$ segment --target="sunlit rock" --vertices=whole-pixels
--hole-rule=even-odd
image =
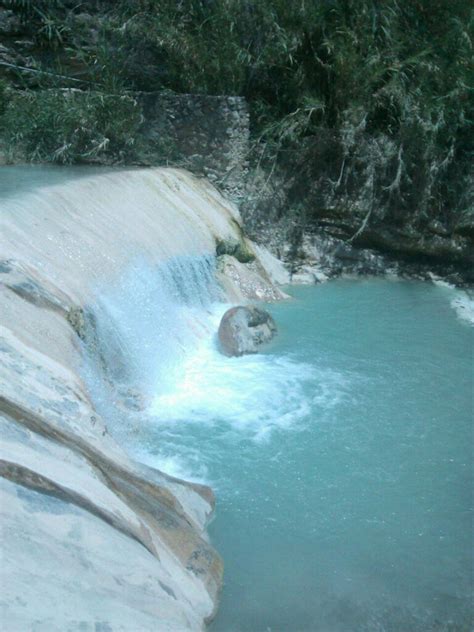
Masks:
[[[117,410],[132,409],[136,414],[147,404],[138,385],[128,380],[127,353],[112,347],[107,355],[101,355],[104,330],[90,320],[89,306],[94,303],[97,283],[113,283],[139,254],[151,270],[160,263],[215,255],[216,239],[229,243],[241,239],[238,211],[209,185],[181,171],[148,169],[113,172],[82,171],[84,176],[29,190],[0,200],[0,299],[2,304],[0,330],[0,414],[3,442],[0,448],[0,478],[5,479],[0,509],[4,533],[0,618],[7,630],[64,630],[77,625],[82,629],[199,630],[214,614],[222,581],[222,561],[209,543],[205,528],[214,506],[212,491],[205,486],[187,483],[132,460],[116,442],[109,428],[110,419],[97,413],[80,371],[84,348],[96,356],[106,383],[117,390]],[[186,285],[181,267],[175,264],[176,284]]]
[[[220,255],[217,261],[217,277],[227,296],[234,302],[238,302],[246,300],[272,302],[287,298],[289,297],[272,282],[266,272],[259,260],[254,261],[246,264],[242,263],[232,256],[228,255]]]
[[[159,354],[171,356],[174,348],[160,333],[183,349],[187,342],[181,324],[192,320],[196,339],[205,334],[202,324],[194,321],[193,305],[207,305],[205,298],[235,300],[236,293],[272,301],[283,297],[264,268],[262,250],[253,258],[254,245],[243,237],[238,210],[207,183],[182,171],[166,169],[135,169],[116,171],[79,170],[48,183],[48,171],[30,169],[27,189],[0,198],[0,393],[0,428],[3,442],[0,446],[0,522],[4,530],[0,618],[6,630],[61,632],[65,630],[198,631],[215,615],[223,572],[222,561],[207,539],[206,526],[215,505],[211,488],[181,480],[131,459],[126,442],[117,443],[113,415],[142,417],[157,382],[148,370]],[[274,324],[264,312],[252,308],[247,322],[255,347],[274,334]],[[92,382],[114,405],[98,410],[91,390]],[[217,257],[228,262],[227,273],[215,270],[216,245],[234,253]],[[160,316],[152,303],[148,305],[145,289],[159,298]],[[93,375],[86,379],[82,364],[91,356]],[[41,187],[31,185],[36,173]],[[104,285],[111,293],[97,292]]]
[[[220,349],[223,354],[229,356],[239,356],[251,353],[256,353],[261,345],[271,340],[276,333],[276,326],[272,317],[268,312],[260,308],[244,306],[230,308],[223,316],[219,327],[218,334]]]
[[[216,239],[216,256],[230,255],[236,258],[240,263],[248,263],[255,260],[255,255],[246,240],[243,237],[240,239],[231,238],[227,239]]]

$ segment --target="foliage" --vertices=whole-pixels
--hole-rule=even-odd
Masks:
[[[321,2],[274,0],[139,0],[133,3],[121,0],[109,17],[105,38],[119,57],[122,76],[128,86],[141,89],[170,89],[180,92],[245,95],[251,104],[254,140],[267,145],[266,161],[269,166],[279,151],[299,148],[299,167],[307,178],[318,179],[327,193],[326,205],[346,203],[357,189],[358,206],[364,217],[376,205],[397,222],[415,217],[420,222],[443,216],[461,203],[472,155],[472,103],[473,11],[468,0],[413,0],[328,0]],[[313,160],[318,152],[313,146],[326,130],[332,130],[340,149],[336,175]]]
[[[137,132],[142,120],[140,108],[135,100],[128,96],[116,96],[93,92],[53,89],[38,92],[28,91],[17,93],[8,104],[2,119],[2,126],[10,144],[20,148],[29,160],[64,163],[89,162],[101,156],[107,156],[111,161],[120,162],[133,160],[136,154],[135,140]]]
[[[48,47],[55,49],[64,44],[69,33],[68,25],[64,22],[65,9],[62,0],[4,0],[4,5],[15,12],[19,15],[24,25],[26,25],[34,37],[35,41],[41,46]]]
[[[50,64],[67,61],[101,91],[117,93],[133,90],[169,90],[185,93],[245,95],[250,105],[256,160],[260,160],[265,146],[265,157],[261,162],[272,174],[275,161],[284,170],[289,151],[297,189],[301,193],[302,180],[317,182],[324,195],[320,207],[352,206],[358,223],[376,210],[394,223],[429,222],[434,218],[443,220],[454,210],[467,208],[472,157],[473,84],[473,9],[469,0],[293,0],[132,0],[70,2],[66,0],[8,0],[7,4],[23,17],[25,30],[57,52]],[[64,142],[34,141],[30,153],[62,156],[62,147],[71,146],[64,155],[84,157],[104,146],[102,139],[114,136],[111,127],[94,141]],[[99,105],[80,115],[86,130],[102,129],[104,113]],[[55,116],[44,114],[44,121],[53,121],[56,129],[72,129],[71,111],[60,106]],[[88,37],[83,17],[87,10],[94,24]],[[322,139],[330,137],[333,145],[325,152],[321,152]],[[97,132],[85,131],[83,137],[91,140]],[[117,137],[125,136],[118,122]],[[51,109],[52,103],[45,96],[45,107]]]

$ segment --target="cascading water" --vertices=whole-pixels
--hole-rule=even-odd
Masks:
[[[238,428],[257,441],[264,441],[274,428],[283,428],[308,415],[309,409],[302,392],[304,383],[311,382],[326,403],[326,395],[337,397],[337,385],[341,377],[327,372],[323,375],[315,367],[280,356],[260,355],[231,359],[222,356],[217,349],[216,334],[220,319],[229,304],[215,278],[215,258],[210,256],[179,257],[152,267],[144,261],[136,260],[116,283],[96,288],[95,296],[89,308],[89,359],[87,371],[88,384],[100,412],[112,423],[112,427],[141,459],[157,467],[165,467],[169,472],[196,478],[196,471],[184,467],[186,460],[163,436],[181,435],[183,441],[190,426],[212,432],[222,428]],[[198,468],[199,473],[206,470],[203,461]],[[171,465],[178,469],[170,472]]]
[[[152,267],[145,262],[137,260],[126,270],[121,278],[105,290],[98,290],[93,309],[93,326],[101,361],[115,386],[122,386],[139,390],[149,398],[159,392],[167,389],[174,380],[173,376],[184,359],[186,350],[193,347],[195,340],[207,332],[206,316],[213,303],[218,301],[222,294],[214,279],[214,259],[210,256],[195,257],[178,257]]]
[[[452,309],[463,295],[450,288],[421,283],[376,280],[336,282],[317,288],[290,289],[296,300],[271,307],[281,334],[262,354],[230,359],[218,353],[215,333],[226,306],[212,277],[211,258],[168,262],[155,271],[137,265],[125,275],[117,287],[102,288],[95,308],[98,321],[108,322],[103,341],[118,338],[138,363],[135,384],[148,385],[144,411],[102,410],[136,457],[169,473],[211,484],[218,495],[218,512],[210,533],[226,561],[226,581],[221,608],[213,628],[217,631],[387,631],[468,630],[471,551],[470,521],[472,517],[469,378],[472,331]]]
[[[215,337],[219,320],[228,305],[214,278],[215,259],[211,253],[204,202],[196,215],[182,177],[169,184],[132,171],[122,183],[114,174],[102,181],[108,191],[112,182],[118,189],[106,195],[96,181],[47,193],[58,207],[58,225],[42,229],[55,246],[61,240],[63,200],[86,190],[93,209],[98,197],[111,222],[110,195],[124,214],[134,199],[132,187],[141,186],[145,231],[155,230],[153,238],[146,236],[143,257],[132,247],[127,267],[118,274],[111,262],[128,242],[119,229],[113,232],[112,249],[94,255],[93,266],[103,265],[114,273],[98,280],[86,291],[90,349],[85,374],[93,398],[111,430],[136,457],[171,474],[212,484],[219,503],[210,536],[227,564],[222,604],[213,628],[217,632],[464,631],[470,629],[470,593],[472,586],[472,392],[472,331],[468,323],[470,298],[451,288],[422,283],[375,280],[331,282],[319,287],[289,289],[295,300],[270,307],[280,334],[260,355],[229,359],[219,354]],[[154,206],[156,191],[163,187],[163,204],[173,201],[167,222],[171,222],[180,204],[186,209],[180,225],[171,229]],[[66,263],[67,272],[74,280],[91,261],[83,261],[71,244]],[[153,258],[153,239],[160,240],[160,257]],[[59,278],[52,252],[46,258]],[[85,244],[88,227],[81,235]]]

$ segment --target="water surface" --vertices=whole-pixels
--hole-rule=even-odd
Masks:
[[[466,631],[471,629],[473,477],[472,458],[473,329],[470,325],[470,297],[452,288],[428,283],[381,279],[341,280],[314,287],[290,287],[293,300],[269,306],[279,327],[279,336],[259,355],[227,359],[217,351],[215,333],[226,305],[213,277],[213,257],[180,257],[153,267],[139,260],[113,284],[98,288],[94,306],[101,355],[117,388],[107,391],[93,366],[88,381],[98,409],[117,438],[139,459],[174,475],[204,482],[214,487],[218,509],[209,533],[225,561],[225,581],[221,604],[212,632],[237,632]],[[147,410],[128,406],[135,393]]]
[[[184,364],[172,387],[157,395],[154,406],[155,417],[141,433],[142,456],[162,468],[208,482],[217,491],[217,515],[210,529],[212,541],[225,559],[225,582],[221,606],[212,632],[246,632],[471,630],[473,469],[472,464],[472,327],[458,318],[452,304],[455,291],[430,284],[369,279],[361,281],[338,281],[317,287],[289,289],[295,300],[270,307],[281,333],[263,355],[234,359],[219,357],[212,338],[199,344]]]
[[[217,352],[215,333],[226,307],[214,278],[213,256],[179,256],[156,265],[138,259],[118,278],[96,288],[96,301],[88,307],[96,318],[97,347],[84,372],[97,407],[113,433],[137,457],[174,475],[210,483],[217,495],[217,515],[210,528],[211,539],[225,560],[225,581],[219,613],[212,627],[213,632],[289,632],[409,631],[456,632],[471,630],[473,478],[472,456],[473,360],[472,300],[466,293],[434,284],[376,279],[335,281],[316,287],[290,288],[291,301],[269,306],[279,327],[279,336],[259,355],[228,359]],[[23,168],[0,168],[0,187],[5,198],[91,173],[89,169]],[[104,362],[108,369],[107,381],[101,373]]]

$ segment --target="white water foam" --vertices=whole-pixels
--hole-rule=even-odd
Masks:
[[[188,449],[185,455],[179,454],[170,446],[162,451],[151,450],[143,450],[137,454],[140,462],[157,469],[171,476],[187,481],[208,485],[212,485],[206,465],[202,461],[202,456],[200,453],[190,454]]]
[[[150,407],[141,438],[141,460],[171,475],[211,485],[213,489],[222,491],[229,482],[215,473],[215,465],[229,449],[232,453],[239,444],[244,452],[270,442],[275,435],[302,432],[312,423],[331,424],[338,405],[348,392],[348,378],[343,374],[276,354],[270,351],[236,358],[229,358],[219,354],[214,334],[203,339],[185,358],[181,366],[181,374],[172,388],[156,395]],[[219,321],[218,315],[226,308],[218,305],[211,320],[216,329]]]
[[[430,273],[430,277],[434,285],[447,290],[451,299],[450,302],[451,307],[455,310],[457,316],[460,320],[473,326],[474,326],[474,296],[467,291],[459,290],[453,285]]]
[[[234,358],[223,356],[218,350],[216,335],[221,317],[231,305],[219,301],[221,295],[214,278],[214,261],[208,257],[176,258],[153,268],[138,259],[116,285],[98,289],[94,310],[99,354],[105,362],[114,384],[119,385],[119,393],[103,397],[103,411],[122,443],[126,443],[139,460],[179,478],[209,483],[204,451],[194,448],[201,439],[190,441],[190,435],[205,436],[209,429],[220,434],[222,441],[267,442],[273,433],[303,429],[310,420],[324,420],[342,396],[344,378],[340,374],[272,352],[272,346],[258,354]],[[147,409],[136,412],[115,405],[122,395],[130,391],[142,396]],[[102,382],[94,379],[90,391],[99,386]],[[95,398],[97,403],[101,398],[100,391]]]
[[[254,441],[263,441],[268,439],[273,431],[299,428],[315,408],[321,410],[321,415],[340,399],[343,377],[330,371],[324,371],[311,364],[300,362],[276,354],[264,353],[233,358],[225,357],[219,353],[215,334],[201,339],[195,349],[187,355],[182,363],[179,377],[172,388],[155,396],[149,412],[159,425],[174,429],[189,424],[224,427]],[[227,306],[217,305],[210,319],[210,331],[217,331],[219,320]]]
[[[250,438],[261,440],[267,439],[272,430],[288,428],[306,417],[310,410],[310,401],[303,395],[303,385],[314,377],[312,367],[283,358],[268,356],[249,356],[242,358],[224,358],[208,341],[184,361],[182,378],[168,393],[157,396],[152,405],[151,412],[161,424],[184,424],[189,423],[211,425],[226,423],[234,430],[245,433]]]
[[[465,322],[469,323],[472,326],[474,326],[474,298],[470,297],[467,292],[460,291],[456,291],[456,295],[451,301],[451,305],[456,312],[458,318]]]

